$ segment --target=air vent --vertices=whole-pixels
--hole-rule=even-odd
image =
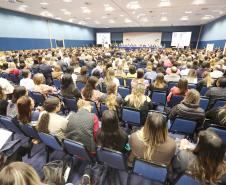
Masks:
[[[90,4],[92,3],[88,2],[83,3],[87,6],[92,5]]]

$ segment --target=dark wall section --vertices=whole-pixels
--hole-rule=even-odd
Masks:
[[[162,32],[162,39],[161,44],[167,46],[165,47],[170,47],[171,43],[172,36],[172,32],[183,32],[190,31],[192,32],[191,45],[192,48],[195,48],[198,39],[200,28],[200,26],[174,26],[172,27],[149,27],[125,28],[111,28],[95,29],[95,32],[111,32],[111,39],[112,43],[122,43],[123,41],[123,33],[128,32]]]

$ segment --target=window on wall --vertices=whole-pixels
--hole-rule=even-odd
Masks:
[[[64,40],[56,40],[56,47],[64,47]]]

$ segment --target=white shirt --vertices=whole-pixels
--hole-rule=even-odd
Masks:
[[[189,72],[190,69],[186,68],[186,69],[181,70],[180,75],[183,76],[187,76]]]
[[[3,78],[0,78],[0,86],[1,86],[4,93],[5,94],[12,94],[14,90],[14,88],[7,79]]]
[[[213,79],[219,78],[223,76],[223,72],[216,70],[214,70],[214,71],[210,73],[211,78],[215,78]]]
[[[32,91],[33,90],[35,85],[32,79],[28,78],[24,78],[20,80],[20,86],[24,86],[27,90]]]

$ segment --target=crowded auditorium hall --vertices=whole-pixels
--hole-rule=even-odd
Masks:
[[[226,0],[221,0],[56,0],[0,0],[0,185],[226,185]]]

